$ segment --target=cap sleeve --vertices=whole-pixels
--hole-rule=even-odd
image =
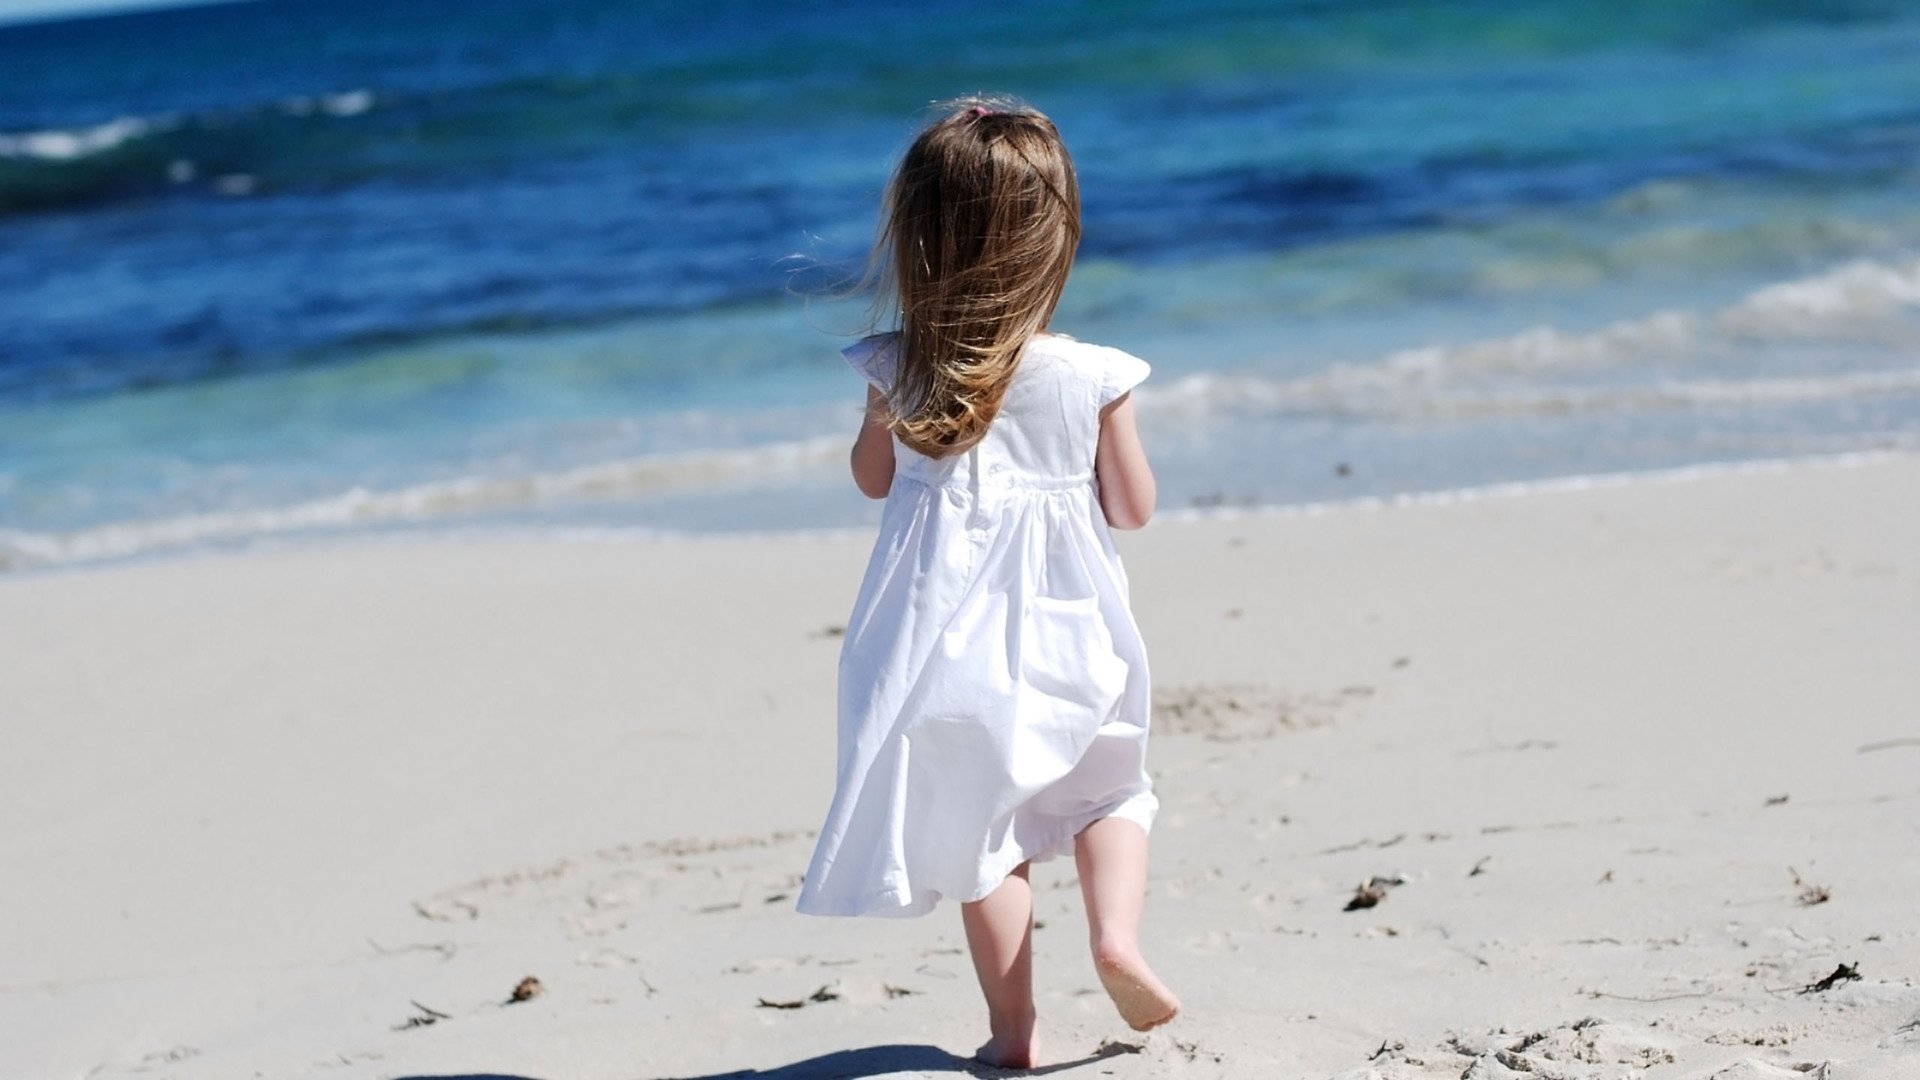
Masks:
[[[868,336],[840,351],[847,363],[870,384],[883,392],[890,390],[897,358],[897,333],[884,333]]]
[[[1101,351],[1099,404],[1103,408],[1131,390],[1148,377],[1151,369],[1146,361],[1120,350],[1107,348]]]

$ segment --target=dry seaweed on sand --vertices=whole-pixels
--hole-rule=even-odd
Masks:
[[[429,1026],[439,1021],[451,1018],[449,1014],[443,1013],[410,999],[410,1003],[419,1013],[410,1017],[404,1022],[396,1026],[394,1030],[398,1031],[407,1030],[419,1027]]]
[[[822,986],[806,998],[782,1001],[771,1000],[763,997],[758,999],[758,1007],[785,1010],[798,1009],[812,1003],[823,1003],[838,1000],[841,995],[830,986]]]
[[[1794,868],[1788,867],[1794,884],[1801,890],[1797,896],[1797,902],[1803,906],[1813,906],[1830,901],[1832,892],[1828,887],[1805,881]]]
[[[1834,971],[1821,979],[1802,988],[1799,993],[1804,994],[1825,992],[1845,982],[1862,979],[1857,964],[1840,963]]]
[[[1385,897],[1388,889],[1404,884],[1406,879],[1398,875],[1390,877],[1374,876],[1358,886],[1354,894],[1342,909],[1348,912],[1367,909],[1377,906]]]

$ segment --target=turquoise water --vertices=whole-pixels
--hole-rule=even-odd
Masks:
[[[1021,92],[1056,116],[1078,159],[1087,239],[1056,326],[1154,362],[1139,408],[1168,505],[1282,504],[1591,473],[1920,445],[1920,13],[1902,5],[1287,4],[846,5],[820,13],[772,5],[257,3],[0,28],[0,566],[30,567],[344,529],[557,526],[703,530],[861,524],[875,515],[840,474],[861,391],[833,353],[864,326],[860,304],[826,299],[824,286],[857,270],[886,171],[927,100],[981,87]]]

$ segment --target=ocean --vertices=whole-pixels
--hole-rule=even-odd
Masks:
[[[882,184],[930,101],[976,90],[1018,93],[1056,118],[1083,183],[1085,240],[1055,328],[1144,356],[1156,370],[1136,398],[1167,511],[1313,504],[1625,473],[1920,447],[1920,9],[1911,4],[1355,2],[875,3],[263,0],[0,26],[0,571],[387,531],[536,530],[561,535],[859,527],[878,519],[844,474],[863,389],[835,354],[869,325],[865,304],[839,290],[862,269]]]

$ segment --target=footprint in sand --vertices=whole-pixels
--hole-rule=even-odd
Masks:
[[[619,932],[629,925],[629,916],[618,910],[597,910],[586,913],[569,916],[565,924],[570,938],[596,938]]]
[[[1188,951],[1204,955],[1238,951],[1240,947],[1235,941],[1231,933],[1219,930],[1211,930],[1187,939],[1184,944]]]
[[[1196,735],[1212,741],[1225,742],[1272,738],[1287,732],[1332,724],[1347,706],[1373,695],[1372,687],[1348,687],[1330,695],[1297,694],[1257,685],[1201,684],[1189,686],[1158,686],[1153,691],[1153,730],[1176,735]]]
[[[1783,1064],[1774,1064],[1755,1059],[1746,1059],[1712,1073],[1709,1080],[1827,1080],[1831,1073],[1830,1062],[1794,1062]]]
[[[1673,1040],[1635,1026],[1611,1024],[1596,1017],[1589,1017],[1518,1035],[1505,1030],[1452,1035],[1440,1045],[1439,1052],[1470,1059],[1464,1071],[1458,1074],[1465,1080],[1510,1080],[1515,1077],[1563,1077],[1567,1080],[1600,1080],[1623,1074],[1620,1066],[1626,1066],[1629,1074],[1674,1061]]]
[[[581,966],[611,969],[637,965],[640,960],[619,950],[610,948],[584,951],[576,956],[575,963]]]

